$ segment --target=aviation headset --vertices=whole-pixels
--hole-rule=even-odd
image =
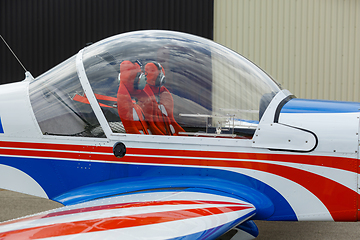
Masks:
[[[142,72],[138,72],[134,80],[134,89],[139,90],[143,90],[145,87],[147,82],[147,78],[145,74]]]
[[[135,77],[134,80],[133,86],[135,90],[143,90],[145,87],[147,82],[147,78],[145,74],[143,73],[142,69],[142,65],[139,60],[134,61],[136,62],[131,62],[135,64],[136,63],[140,66],[141,70],[141,72],[138,72]],[[120,81],[120,77],[121,73],[119,73],[118,78],[119,82]]]
[[[143,90],[145,87],[147,82],[147,78],[143,70],[143,66],[139,60],[136,60],[135,63],[136,63],[140,66],[141,70],[141,72],[138,72],[134,80],[134,89],[139,90]]]
[[[162,87],[165,83],[165,76],[162,70],[162,67],[160,63],[156,62],[151,62],[156,66],[159,71],[159,74],[156,80],[155,81],[155,86],[158,87]]]

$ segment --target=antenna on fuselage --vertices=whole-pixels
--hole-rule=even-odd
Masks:
[[[0,33],[0,36],[3,41],[10,51],[14,56],[20,64],[25,71],[26,72],[28,72],[24,66],[16,55],[12,50],[5,40]]]
[[[23,81],[30,81],[34,80],[34,78],[29,71],[26,70],[26,69],[19,59],[16,55],[12,50],[5,40],[0,33],[0,36],[3,41],[10,51],[14,56],[20,64],[25,71],[25,80]]]

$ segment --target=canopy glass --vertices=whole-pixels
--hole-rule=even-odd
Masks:
[[[146,134],[184,136],[243,137],[251,136],[267,106],[275,94],[281,90],[278,84],[259,68],[242,56],[210,40],[183,33],[167,31],[141,31],[117,35],[94,44],[84,49],[81,58],[86,78],[79,80],[75,56],[42,75],[30,84],[30,96],[36,117],[44,134],[103,137],[104,133],[92,109],[89,100],[82,87],[85,81],[89,82],[95,97],[113,134]]]

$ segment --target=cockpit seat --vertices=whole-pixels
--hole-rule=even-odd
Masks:
[[[149,95],[151,100],[155,106],[153,109],[153,120],[158,129],[165,135],[179,135],[179,132],[185,132],[183,128],[175,121],[173,112],[174,108],[174,102],[171,94],[165,86],[163,86],[165,82],[165,71],[162,67],[159,62],[150,62],[145,65],[145,71],[147,74],[147,84],[143,90]]]
[[[133,63],[130,61],[123,61],[120,65],[120,83],[117,95],[117,100],[118,112],[125,129],[126,133],[137,134],[161,134],[161,132],[155,125],[150,114],[145,111],[150,111],[154,108],[153,104],[148,95],[143,89],[146,83],[145,75],[142,75],[141,69],[138,63]]]

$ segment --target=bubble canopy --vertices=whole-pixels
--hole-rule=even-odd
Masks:
[[[85,48],[77,55],[60,64],[37,78],[30,85],[30,97],[34,112],[43,134],[74,136],[105,137],[97,114],[89,95],[94,96],[96,108],[100,109],[113,134],[141,134],[187,136],[250,137],[268,104],[281,88],[268,75],[244,57],[210,40],[183,33],[167,31],[139,31],[114,36]]]

